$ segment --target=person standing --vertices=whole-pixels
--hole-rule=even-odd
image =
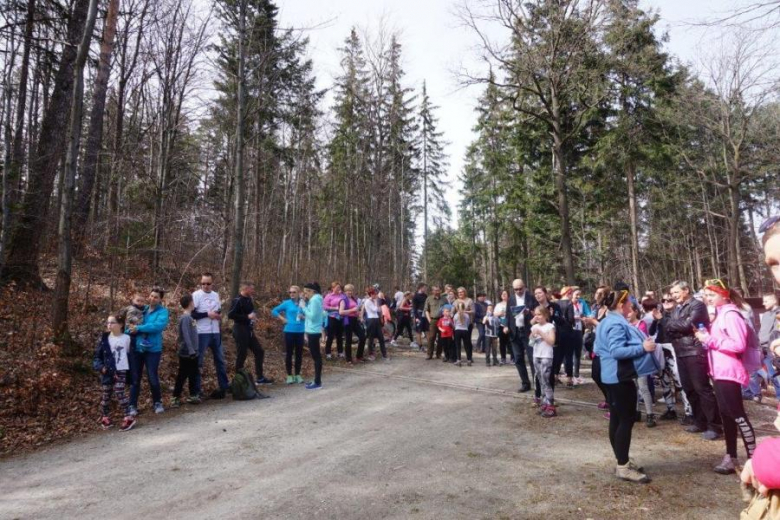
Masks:
[[[476,300],[474,303],[474,319],[478,332],[478,336],[476,350],[479,352],[488,354],[487,358],[489,358],[490,351],[488,347],[488,341],[486,337],[486,333],[485,324],[483,323],[486,316],[488,304],[486,301],[486,294],[481,292],[477,294]]]
[[[366,287],[366,298],[363,302],[363,311],[365,316],[367,333],[366,331],[369,354],[368,360],[374,361],[374,338],[378,341],[382,357],[385,361],[389,360],[386,349],[384,335],[382,329],[382,305],[376,291],[373,287]],[[363,353],[359,348],[358,357],[362,358]]]
[[[345,358],[343,346],[343,320],[339,312],[342,303],[345,298],[343,293],[341,284],[335,280],[331,285],[331,290],[324,298],[323,302],[324,310],[327,314],[327,335],[325,348],[326,360],[332,359],[331,349],[334,338],[336,338],[338,358]]]
[[[693,413],[694,424],[685,429],[692,434],[702,432],[702,437],[708,440],[715,440],[721,437],[722,424],[717,402],[708,375],[708,364],[706,351],[693,332],[700,326],[709,329],[710,322],[706,304],[693,298],[690,286],[685,281],[677,281],[672,284],[671,293],[677,304],[666,325],[666,330],[673,346],[677,360],[681,383],[691,405]]]
[[[500,300],[495,306],[493,311],[494,315],[499,321],[499,341],[500,363],[501,367],[507,363],[506,355],[508,350],[510,351],[510,355],[514,364],[513,354],[511,352],[511,346],[509,346],[509,331],[507,317],[507,310],[509,299],[509,294],[507,290],[501,291]]]
[[[304,326],[309,350],[315,365],[315,375],[314,380],[305,385],[306,390],[317,390],[322,388],[322,382],[321,378],[323,365],[322,354],[320,350],[320,341],[324,319],[323,300],[320,287],[317,281],[304,285],[304,299],[301,303],[301,313],[305,320]]]
[[[465,287],[458,287],[456,294],[457,297],[453,305],[453,318],[460,303],[462,304],[468,317],[468,321],[469,323],[467,331],[467,335],[465,339],[468,344],[469,351],[473,352],[473,346],[472,339],[475,315],[475,310],[474,301],[468,297]]]
[[[684,422],[688,425],[693,424],[692,409],[685,393],[682,389],[674,350],[666,329],[667,323],[676,305],[670,293],[665,293],[662,298],[661,309],[655,309],[652,313],[654,320],[649,329],[650,336],[654,337],[658,347],[662,348],[664,356],[664,366],[660,377],[663,393],[663,398],[667,407],[667,411],[659,417],[663,420],[677,420],[677,414],[675,407],[676,401],[675,395],[678,388],[684,405],[685,417]]]
[[[616,284],[615,291],[609,292],[604,300],[604,304],[609,310],[596,329],[595,352],[601,363],[601,379],[607,391],[610,410],[609,439],[617,461],[616,476],[621,479],[636,483],[648,483],[651,479],[629,459],[633,425],[636,419],[635,408],[637,400],[637,388],[633,380],[650,374],[656,369],[651,354],[656,347],[652,339],[641,340],[639,335],[632,332],[631,326],[625,318],[629,313],[632,304],[628,288],[623,284]]]
[[[163,341],[162,334],[169,322],[169,312],[162,302],[164,291],[161,287],[153,287],[147,300],[148,304],[143,311],[143,323],[128,326],[130,334],[137,334],[137,341],[133,351],[134,365],[137,369],[134,375],[134,382],[131,390],[130,409],[130,415],[136,416],[141,383],[145,366],[148,381],[152,395],[154,412],[158,414],[164,412],[159,376],[159,366],[162,355]]]
[[[253,303],[254,289],[254,284],[250,282],[241,282],[239,294],[233,301],[228,314],[228,318],[234,321],[233,330],[233,337],[237,347],[236,363],[235,367],[236,371],[243,369],[249,350],[254,356],[257,385],[272,385],[273,380],[265,377],[263,372],[264,360],[264,350],[261,346],[254,332],[254,328],[257,318]],[[266,396],[262,394],[258,394],[261,398]]]
[[[197,394],[196,387],[198,367],[198,342],[197,325],[190,315],[194,307],[192,298],[188,293],[180,297],[180,303],[183,313],[179,319],[177,329],[178,360],[179,364],[171,404],[173,408],[181,406],[180,398],[185,380],[188,384],[189,392],[188,403],[198,404],[202,401]]]
[[[532,317],[532,312],[538,304],[526,288],[522,279],[515,279],[512,283],[513,290],[508,302],[506,310],[507,325],[509,330],[509,338],[515,364],[522,383],[518,392],[523,393],[531,389],[530,380],[525,360],[527,356],[532,376],[536,373],[533,364],[533,348],[529,345],[530,321]]]
[[[408,334],[410,345],[413,344],[412,327],[412,296],[410,292],[406,292],[400,301],[397,302],[397,307],[396,311],[397,319],[397,326],[391,345],[395,347],[397,345],[397,339],[403,335],[404,330],[406,330]]]
[[[272,310],[271,315],[277,318],[284,324],[283,332],[285,341],[285,366],[287,375],[286,384],[296,384],[304,382],[301,374],[302,356],[305,332],[304,321],[300,315],[300,305],[301,292],[299,286],[293,285],[288,290],[289,298],[281,303]]]
[[[427,298],[424,307],[425,317],[429,324],[429,332],[427,340],[428,344],[427,356],[426,359],[429,360],[433,359],[434,349],[434,345],[436,348],[436,359],[440,359],[442,352],[442,347],[441,343],[436,341],[440,335],[440,331],[437,325],[437,323],[442,314],[441,312],[447,301],[441,294],[441,289],[437,286],[432,286],[432,295]]]
[[[763,360],[761,369],[752,374],[746,396],[757,402],[761,402],[761,379],[765,379],[767,384],[772,383],[774,387],[776,397],[780,400],[780,375],[775,370],[772,361],[773,356],[769,348],[771,335],[776,328],[776,317],[780,310],[777,297],[774,293],[767,293],[763,295],[763,305],[766,312],[761,315],[760,320],[760,326],[758,336],[760,345],[762,350]]]
[[[582,345],[582,337],[576,327],[581,324],[582,313],[575,301],[571,299],[574,292],[577,287],[564,286],[561,290],[561,297],[557,303],[560,307],[563,315],[563,321],[557,328],[557,334],[558,348],[562,350],[562,354],[566,376],[566,386],[570,388],[573,387],[575,378],[579,379],[579,359],[574,359],[577,354],[581,355]],[[555,366],[556,374],[560,367]],[[576,375],[574,370],[576,364]]]
[[[352,365],[352,337],[354,333],[358,338],[358,351],[361,355],[357,357],[357,361],[362,362],[362,354],[364,350],[366,338],[365,332],[360,318],[361,300],[354,296],[354,285],[348,284],[344,286],[345,300],[341,302],[340,315],[343,316],[345,329],[345,346],[346,362]]]
[[[428,297],[427,292],[427,286],[424,282],[417,285],[417,291],[412,300],[413,315],[415,330],[417,337],[417,341],[411,344],[411,348],[418,348],[422,350],[424,345],[423,336],[428,334],[429,328],[429,323],[425,313],[425,304]]]
[[[206,350],[210,349],[213,356],[218,383],[218,388],[213,391],[210,397],[214,399],[220,399],[224,398],[229,385],[226,367],[226,362],[222,342],[220,324],[221,326],[221,304],[219,294],[214,290],[213,275],[209,272],[204,272],[201,276],[200,284],[201,288],[192,294],[195,307],[191,317],[196,320],[199,345],[197,388],[198,395],[202,395],[202,372]]]

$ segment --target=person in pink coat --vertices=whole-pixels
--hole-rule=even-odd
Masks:
[[[713,469],[720,474],[735,474],[737,459],[737,433],[741,434],[748,460],[752,457],[756,444],[755,433],[744,410],[741,388],[748,384],[749,376],[743,365],[740,357],[747,347],[748,325],[740,311],[740,307],[743,302],[742,298],[728,287],[722,279],[706,280],[704,294],[709,304],[716,308],[716,316],[708,332],[701,326],[696,334],[697,338],[708,352],[709,372],[714,382],[714,389],[723,424],[726,444],[726,454],[721,462]]]

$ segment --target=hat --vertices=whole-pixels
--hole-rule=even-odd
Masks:
[[[312,290],[317,293],[321,293],[321,289],[319,284],[316,282],[311,282],[304,285],[304,288]]]

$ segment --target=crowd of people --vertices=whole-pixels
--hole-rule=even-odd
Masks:
[[[598,287],[591,302],[586,301],[579,287],[569,286],[554,292],[543,286],[528,289],[520,278],[493,303],[481,292],[470,298],[465,287],[431,286],[420,282],[414,294],[396,289],[391,298],[372,285],[359,296],[353,285],[333,282],[325,296],[317,283],[289,287],[288,298],[272,309],[272,316],[282,322],[285,348],[286,384],[300,384],[304,344],[314,361],[314,378],[304,386],[311,391],[322,388],[322,339],[326,359],[342,359],[349,364],[374,361],[377,342],[382,361],[390,360],[384,333],[386,323],[395,322],[391,346],[404,334],[413,348],[424,352],[426,361],[438,360],[460,367],[473,365],[475,352],[484,353],[487,368],[513,363],[519,376],[521,393],[534,391],[534,402],[543,418],[556,417],[555,386],[571,387],[584,383],[579,370],[583,358],[591,360],[591,377],[605,398],[599,405],[609,420],[609,438],[616,460],[616,476],[630,482],[650,482],[649,476],[629,456],[633,426],[645,410],[645,426],[654,428],[659,420],[680,420],[686,431],[710,440],[725,439],[725,455],[713,469],[719,474],[733,474],[738,468],[738,439],[742,439],[746,460],[741,478],[765,496],[778,485],[777,466],[773,468],[774,477],[766,474],[766,459],[777,462],[780,449],[776,438],[756,449],[756,436],[743,404],[745,400],[762,401],[762,382],[780,391],[780,309],[776,293],[763,294],[765,311],[756,331],[750,306],[724,279],[708,279],[698,291],[683,280],[674,281],[657,297],[653,290],[638,298],[625,283]],[[143,373],[148,381],[155,413],[164,413],[158,370],[163,348],[162,332],[170,322],[162,288],[154,287],[147,298],[135,294],[131,306],[109,316],[93,361],[102,381],[101,427],[111,428],[110,403],[114,397],[123,413],[122,431],[135,427]],[[181,406],[184,383],[188,382],[188,403],[198,404],[202,398],[201,373],[207,350],[211,350],[219,386],[209,396],[214,399],[224,398],[230,386],[221,335],[222,307],[211,273],[202,273],[199,290],[180,297],[181,314],[178,321],[178,372],[170,406]],[[249,352],[253,353],[257,386],[273,384],[263,373],[264,351],[255,335],[254,284],[242,282],[239,296],[231,302],[227,316],[233,323],[232,335],[236,346],[236,371],[243,370]],[[771,219],[763,227],[766,261],[780,284],[780,221]],[[665,411],[657,417],[654,410],[656,383],[661,387]],[[677,397],[682,401],[683,417],[677,417]],[[353,338],[357,338],[357,350],[353,358]]]

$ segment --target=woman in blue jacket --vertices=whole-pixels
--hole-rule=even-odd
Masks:
[[[302,356],[304,341],[305,325],[302,310],[300,306],[301,298],[301,292],[299,286],[293,285],[288,290],[289,299],[284,301],[272,310],[272,316],[278,318],[284,325],[283,331],[285,340],[286,353],[285,364],[287,375],[286,384],[304,383],[301,374]],[[293,352],[295,361],[294,366],[295,371],[293,376]]]
[[[650,478],[629,459],[629,453],[633,426],[636,418],[637,387],[634,382],[636,378],[652,374],[656,369],[651,353],[655,350],[655,343],[649,338],[643,342],[638,335],[633,334],[631,327],[625,317],[631,310],[631,302],[628,287],[624,284],[617,284],[614,291],[608,293],[604,300],[604,304],[609,310],[596,329],[595,352],[600,359],[601,371],[601,379],[607,391],[610,410],[609,437],[617,461],[616,476],[624,480],[641,483],[650,482]]]
[[[320,342],[325,314],[323,310],[323,299],[320,293],[321,291],[318,283],[314,282],[304,285],[304,296],[306,303],[302,310],[305,318],[305,332],[308,339],[308,346],[315,365],[315,379],[311,382],[306,384],[306,389],[315,390],[322,388],[321,378],[322,368],[322,355],[320,349]]]
[[[167,308],[162,304],[165,290],[154,286],[148,299],[149,303],[144,310],[143,322],[138,325],[130,325],[128,329],[130,333],[138,334],[136,344],[132,354],[134,359],[133,387],[131,391],[131,411],[132,415],[137,415],[137,406],[143,370],[146,365],[147,379],[151,390],[155,413],[164,413],[158,371],[162,353],[163,340],[162,333],[168,325],[169,315]]]

